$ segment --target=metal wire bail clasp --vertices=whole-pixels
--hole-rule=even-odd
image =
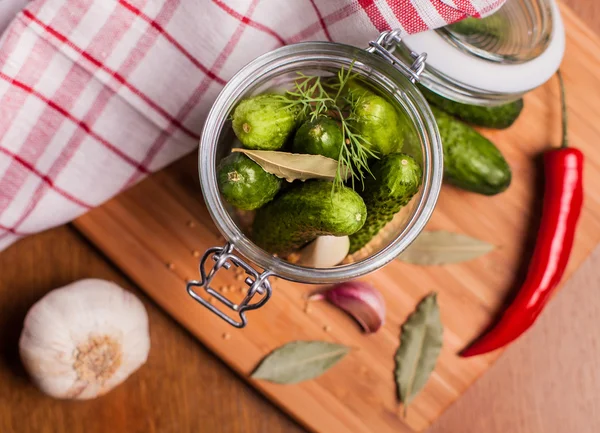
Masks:
[[[376,41],[371,41],[366,51],[373,53],[377,53],[386,59],[397,69],[409,78],[412,83],[418,82],[421,74],[425,67],[427,53],[423,53],[419,54],[411,51],[410,54],[413,60],[412,64],[409,66],[404,63],[397,57],[392,54],[401,40],[401,30],[394,30],[390,31],[385,31],[380,34]]]
[[[187,285],[187,291],[192,298],[233,326],[243,328],[247,325],[246,311],[259,308],[267,302],[271,296],[272,289],[267,277],[274,275],[271,271],[265,271],[260,273],[242,259],[233,253],[233,246],[230,242],[221,247],[212,247],[205,252],[200,261],[200,271],[201,281],[190,281]],[[211,283],[217,272],[222,268],[226,270],[231,269],[231,264],[244,270],[247,276],[243,282],[249,287],[242,301],[235,303],[211,287]],[[227,307],[239,315],[240,320],[237,321],[203,298],[193,289],[200,287]],[[215,264],[206,263],[210,259],[214,260]],[[251,302],[256,295],[259,299]],[[211,268],[207,273],[207,267]]]

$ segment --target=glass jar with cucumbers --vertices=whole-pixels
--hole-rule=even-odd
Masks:
[[[400,40],[398,31],[383,32],[366,50],[330,42],[307,42],[286,46],[265,54],[241,69],[223,89],[208,115],[201,138],[199,156],[200,181],[207,208],[227,243],[208,249],[200,261],[200,280],[188,283],[187,290],[193,298],[232,325],[240,328],[247,324],[246,312],[264,305],[272,294],[270,276],[303,283],[334,283],[353,279],[377,270],[398,256],[422,231],[434,210],[443,179],[467,190],[492,196],[503,191],[510,185],[511,171],[498,148],[466,123],[504,129],[516,119],[522,107],[521,95],[545,81],[500,86],[476,80],[429,61],[442,43],[458,57],[468,57],[479,66],[472,71],[476,74],[493,64],[523,69],[546,55],[547,78],[558,68],[564,47],[564,37],[555,5],[550,4],[551,31],[540,54],[510,63],[497,56],[491,59],[464,48],[470,40],[458,41],[441,32],[429,32],[429,42],[408,38]],[[245,272],[246,295],[236,303],[210,286],[217,272],[229,269],[233,264]],[[219,302],[209,303],[201,295],[203,289]]]

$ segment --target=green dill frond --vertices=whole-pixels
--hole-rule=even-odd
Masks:
[[[338,168],[334,182],[334,188],[344,185],[344,170],[347,170],[348,176],[353,189],[355,189],[355,180],[363,184],[366,175],[372,175],[368,165],[369,158],[377,158],[376,154],[370,150],[370,144],[364,137],[352,130],[349,121],[354,119],[354,108],[361,100],[352,92],[342,93],[350,80],[355,78],[359,75],[353,72],[354,60],[347,69],[342,68],[338,71],[336,82],[324,84],[321,76],[313,76],[298,72],[298,78],[294,81],[293,88],[280,95],[280,99],[286,103],[286,107],[298,109],[300,115],[313,121],[322,116],[328,116],[340,122],[344,142],[338,160]]]

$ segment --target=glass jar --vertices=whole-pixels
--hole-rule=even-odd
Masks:
[[[508,0],[496,13],[481,19],[469,18],[436,30],[437,33],[446,38],[448,42],[460,49],[479,57],[492,61],[504,63],[523,63],[536,58],[548,48],[553,27],[551,3],[547,0]]]
[[[306,42],[283,47],[261,56],[240,70],[227,84],[219,95],[207,117],[200,142],[199,155],[199,174],[205,202],[213,220],[227,242],[226,246],[210,248],[204,255],[200,263],[201,280],[188,283],[188,292],[198,301],[234,326],[243,327],[246,323],[245,312],[262,306],[272,293],[268,278],[274,276],[301,283],[333,283],[354,279],[379,269],[400,254],[420,233],[431,216],[441,188],[443,168],[443,154],[440,138],[432,112],[414,83],[422,69],[423,57],[415,56],[412,62],[413,69],[405,65],[391,62],[382,56],[350,46],[326,42]],[[421,189],[406,208],[401,220],[388,235],[370,254],[356,261],[329,268],[313,268],[297,265],[268,253],[253,243],[241,227],[233,211],[221,197],[217,182],[217,163],[230,152],[234,141],[230,118],[233,109],[243,98],[292,82],[297,73],[332,75],[341,69],[351,67],[352,71],[384,94],[401,109],[412,127],[412,139],[404,143],[403,152],[410,153],[421,164],[423,172]],[[221,268],[229,269],[231,264],[242,268],[247,274],[248,293],[243,301],[235,303],[210,287],[211,280]],[[385,32],[372,46],[371,50],[389,54],[386,48],[393,48],[397,32]],[[196,291],[199,286],[223,304],[217,306],[206,302]],[[233,311],[240,317],[232,318],[221,309]],[[254,265],[263,270],[255,270]]]
[[[554,0],[508,0],[498,12],[477,22],[476,33],[465,30],[465,21],[441,29],[428,31],[406,37],[395,52],[402,61],[410,61],[410,52],[427,52],[427,64],[420,78],[421,84],[441,96],[462,103],[485,106],[499,105],[519,99],[526,93],[540,86],[553,76],[562,61],[565,47],[564,28],[558,7]],[[486,32],[486,28],[495,35],[486,37],[480,34]]]

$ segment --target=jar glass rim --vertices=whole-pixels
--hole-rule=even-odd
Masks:
[[[519,99],[527,92],[536,88],[548,80],[558,69],[562,60],[565,48],[565,31],[560,12],[555,0],[541,0],[548,15],[546,19],[551,30],[548,43],[538,55],[524,62],[519,63],[497,62],[482,58],[469,51],[458,48],[442,35],[448,30],[431,30],[404,37],[395,52],[399,58],[409,61],[411,52],[426,52],[428,56],[426,65],[420,80],[423,86],[443,97],[460,103],[484,106],[497,106]]]
[[[401,253],[416,237],[422,230],[432,214],[441,188],[443,168],[443,153],[438,130],[431,110],[416,86],[389,63],[378,56],[352,46],[328,42],[303,42],[282,47],[261,56],[243,67],[227,84],[218,96],[209,113],[200,139],[199,160],[200,181],[205,201],[212,219],[225,238],[244,256],[262,268],[288,280],[306,283],[330,283],[356,278],[381,268]],[[354,63],[356,70],[369,71],[369,77],[390,81],[390,76],[401,94],[406,107],[410,109],[424,151],[422,192],[410,219],[400,234],[388,245],[372,255],[360,261],[331,268],[319,269],[299,266],[271,255],[253,243],[237,226],[224,205],[218,190],[216,164],[218,141],[227,117],[235,103],[252,87],[256,80],[284,67],[289,67],[300,62],[314,62],[335,61],[347,67]]]

